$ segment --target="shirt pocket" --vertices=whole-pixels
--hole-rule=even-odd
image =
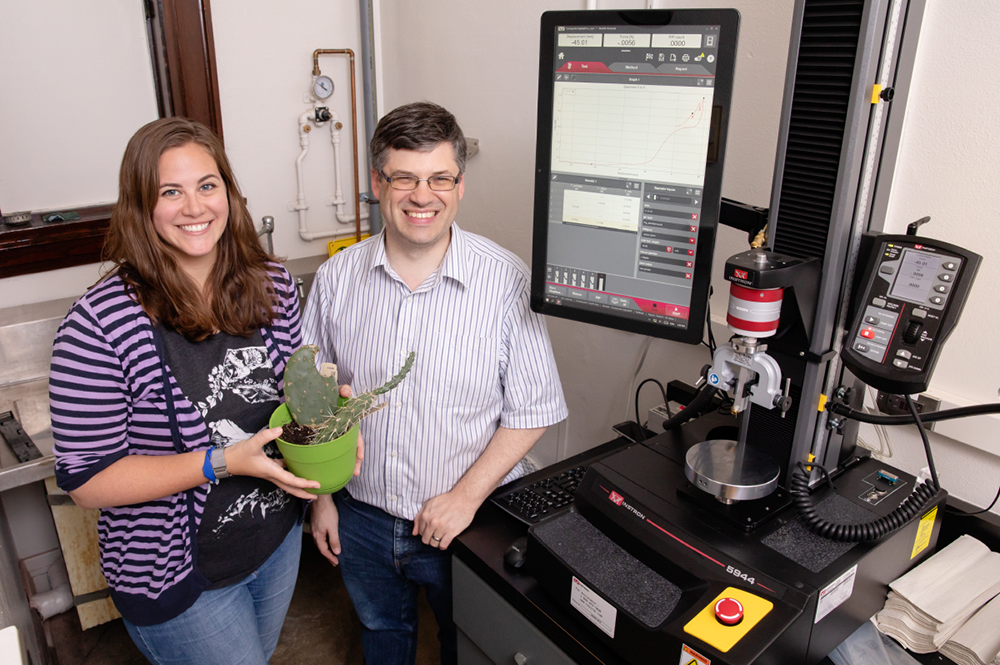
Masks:
[[[494,400],[499,400],[501,396],[499,342],[497,338],[457,336],[444,338],[439,347],[440,351],[436,387],[433,392],[435,404],[440,407],[477,411],[484,409]]]

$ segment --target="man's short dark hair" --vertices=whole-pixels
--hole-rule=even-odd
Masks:
[[[369,151],[371,168],[381,173],[388,159],[389,149],[429,152],[442,143],[451,143],[460,176],[464,173],[466,158],[466,144],[464,135],[454,115],[441,106],[428,102],[417,102],[398,107],[386,115],[379,121],[372,138]]]

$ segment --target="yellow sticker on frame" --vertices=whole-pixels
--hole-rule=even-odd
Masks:
[[[937,513],[937,508],[936,506],[927,513],[921,517],[911,556],[911,560],[925,550],[929,545]]]

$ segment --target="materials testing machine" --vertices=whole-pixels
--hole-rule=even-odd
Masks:
[[[731,289],[727,321],[734,337],[715,351],[701,378],[701,390],[684,412],[666,422],[669,431],[593,464],[576,490],[574,508],[539,522],[529,532],[527,567],[543,587],[629,663],[816,663],[882,606],[887,584],[934,550],[943,495],[934,477],[926,483],[857,452],[855,423],[829,415],[828,400],[860,408],[860,380],[905,395],[925,389],[938,352],[957,320],[980,261],[976,254],[926,237],[870,235],[858,212],[871,204],[859,184],[872,169],[868,147],[888,121],[868,100],[878,72],[891,70],[902,2],[825,3],[797,1],[766,246],[731,257],[723,270]],[[735,10],[548,12],[542,17],[532,307],[542,313],[693,344],[701,343],[706,320],[740,17]]]

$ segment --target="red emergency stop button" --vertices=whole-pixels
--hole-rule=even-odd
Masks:
[[[744,613],[743,605],[735,599],[726,597],[719,600],[716,604],[714,609],[716,618],[720,623],[729,626],[733,626],[738,624],[742,621]]]

